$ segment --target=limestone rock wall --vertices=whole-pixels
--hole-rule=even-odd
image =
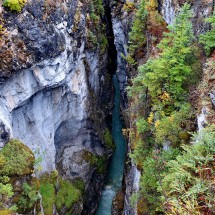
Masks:
[[[39,154],[43,156],[42,164],[43,168],[41,173],[57,169],[64,178],[72,180],[80,177],[85,183],[85,189],[87,198],[88,215],[94,212],[96,205],[96,200],[99,196],[104,179],[104,173],[97,174],[95,166],[83,158],[83,152],[87,151],[96,156],[105,156],[107,160],[111,152],[105,145],[103,135],[107,124],[106,120],[111,112],[112,104],[112,82],[107,69],[108,62],[106,53],[102,54],[98,47],[90,49],[86,46],[87,28],[87,22],[86,18],[90,11],[90,3],[75,0],[43,1],[38,0],[34,1],[29,0],[23,9],[21,13],[12,12],[0,5],[1,17],[4,27],[4,33],[1,37],[0,46],[0,134],[0,148],[11,138],[21,139],[33,152],[39,149]],[[94,192],[94,196],[88,192]]]

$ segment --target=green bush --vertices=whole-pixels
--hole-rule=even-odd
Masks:
[[[12,139],[6,144],[0,152],[1,161],[0,170],[0,174],[2,175],[6,175],[10,176],[15,175],[25,175],[30,174],[32,173],[34,164],[35,158],[31,150],[20,141],[18,140]]]
[[[0,183],[0,195],[4,195],[8,198],[12,197],[14,193],[13,192],[13,188],[11,184],[6,184],[6,185],[2,183]],[[0,207],[1,205],[1,200],[0,202]]]
[[[73,180],[72,183],[75,188],[77,188],[83,195],[83,193],[85,189],[85,184],[83,180],[84,179],[78,178],[77,178]]]
[[[184,143],[189,140],[188,136],[188,140],[186,140],[186,135],[182,135],[188,132],[188,129],[186,123],[189,124],[189,119],[191,118],[192,114],[191,107],[190,109],[189,105],[183,106],[182,104],[182,108],[178,111],[174,111],[170,116],[164,116],[160,119],[162,120],[157,120],[155,123],[155,128],[154,132],[155,138],[156,143],[161,145],[167,141],[170,141],[172,146],[177,146],[181,143]]]
[[[31,209],[35,206],[36,203],[40,198],[38,194],[38,190],[37,189],[36,190],[34,186],[30,186],[28,183],[24,183],[22,187],[23,192],[22,190],[21,196],[18,202],[18,204],[19,208],[24,210],[24,211],[28,210],[27,211]]]
[[[100,34],[100,38],[99,41],[101,54],[104,54],[106,52],[108,45],[108,41],[105,35],[104,34]]]
[[[27,1],[28,0],[4,0],[3,5],[3,6],[7,7],[12,11],[22,12],[21,11],[22,9]]]

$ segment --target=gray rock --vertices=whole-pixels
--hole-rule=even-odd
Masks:
[[[107,55],[100,56],[98,49],[88,51],[85,46],[86,34],[86,12],[89,8],[83,8],[81,1],[71,0],[61,2],[53,1],[53,5],[45,5],[44,0],[29,1],[21,13],[12,13],[7,10],[2,11],[4,18],[7,22],[8,38],[11,44],[11,64],[5,63],[1,66],[5,59],[0,60],[0,77],[1,81],[0,90],[0,148],[12,137],[22,140],[33,151],[40,151],[35,155],[43,157],[42,166],[42,172],[35,174],[37,175],[57,169],[64,178],[71,180],[80,178],[86,183],[84,202],[80,205],[74,206],[75,214],[80,214],[84,203],[86,214],[92,214],[95,210],[98,198],[104,182],[104,174],[96,174],[96,168],[82,158],[83,151],[88,151],[97,156],[107,155],[111,152],[104,146],[102,137],[103,131],[106,126],[106,118],[110,113],[112,105],[111,89],[111,80],[107,68]],[[75,23],[78,30],[73,31],[75,9],[81,13],[79,23]],[[24,55],[23,61],[19,60],[19,55]],[[9,45],[5,44],[4,50],[8,50]],[[45,2],[49,4],[50,0]],[[17,45],[21,44],[22,48]]]
[[[211,100],[213,109],[215,110],[215,91],[214,91],[210,93],[209,92],[209,96]]]
[[[0,121],[0,149],[8,142],[11,136],[11,134],[10,129],[6,126],[6,122],[5,124],[1,119]]]

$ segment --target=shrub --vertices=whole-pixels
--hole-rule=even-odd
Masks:
[[[12,139],[6,144],[0,152],[1,161],[0,170],[0,174],[5,175],[11,176],[14,175],[25,175],[30,174],[32,173],[35,159],[33,154],[31,150],[20,141],[18,140]]]
[[[78,178],[74,179],[72,182],[73,186],[83,193],[85,189],[85,184],[83,180],[84,179]]]
[[[99,41],[101,54],[104,54],[107,49],[108,45],[108,41],[105,35],[103,34],[100,35],[100,40]]]
[[[88,30],[87,33],[87,41],[89,48],[96,48],[98,44],[97,37],[96,36],[92,31]]]
[[[4,0],[3,5],[3,6],[7,7],[12,11],[22,12],[21,11],[22,9],[27,1],[28,0]]]
[[[215,211],[215,204],[214,200],[215,196],[214,187],[213,185],[215,177],[215,169],[214,165],[215,159],[215,127],[214,125],[205,129],[198,134],[193,137],[194,145],[184,145],[182,155],[178,155],[175,160],[169,161],[167,165],[168,170],[164,177],[162,181],[161,188],[166,194],[161,198],[164,203],[166,209],[168,213],[172,214],[174,211],[174,214],[204,214],[205,211],[208,214],[213,214]]]
[[[141,118],[137,120],[136,124],[138,133],[143,133],[143,134],[147,131],[149,130],[149,124],[145,119]]]
[[[5,195],[7,199],[8,198],[12,197],[14,193],[13,193],[12,189],[13,191],[12,185],[11,184],[7,184],[5,185],[1,183],[0,184],[0,195]]]
[[[190,108],[188,104],[187,106],[182,106],[182,107],[179,111],[175,111],[169,116],[165,116],[155,122],[155,131],[154,131],[156,143],[161,144],[165,143],[166,141],[170,141],[172,146],[176,146],[179,144],[184,142],[183,136],[182,134],[183,132],[187,132],[189,128],[187,128],[189,125],[189,119],[191,118],[192,114],[191,108]],[[185,141],[188,141],[189,139],[188,137],[188,140]]]
[[[160,183],[163,176],[167,170],[166,164],[169,160],[173,159],[179,154],[179,150],[177,149],[169,148],[171,149],[167,151],[155,150],[148,154],[148,157],[143,161],[142,165],[143,173],[142,173],[140,185],[141,189],[140,191],[145,200],[149,205],[149,211],[154,211],[159,210],[157,211],[162,211],[160,197],[162,193],[163,192],[158,189]]]
[[[96,14],[99,14],[104,15],[104,9],[102,0],[92,0],[91,7],[92,11],[95,11]]]
[[[28,183],[24,183],[22,187],[22,191],[23,190],[21,195],[22,195],[19,200],[18,203],[19,208],[23,209],[24,211],[32,209],[36,203],[40,198],[38,194],[38,190],[37,189],[36,190],[34,186],[30,186]]]

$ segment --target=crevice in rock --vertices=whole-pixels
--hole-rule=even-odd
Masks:
[[[98,208],[96,212],[97,215],[103,214],[105,211],[105,214],[109,214],[111,210],[111,205],[113,206],[113,200],[115,195],[122,194],[124,199],[123,183],[122,181],[124,168],[125,158],[125,153],[127,153],[125,146],[125,140],[122,134],[122,128],[124,125],[121,115],[120,106],[125,100],[124,91],[126,83],[126,78],[121,76],[126,76],[126,63],[124,59],[121,55],[126,55],[125,51],[124,42],[125,42],[124,37],[125,36],[121,25],[119,26],[119,23],[122,22],[114,17],[113,9],[111,4],[114,3],[109,0],[104,0],[105,15],[103,18],[103,22],[107,25],[106,31],[106,35],[108,42],[108,48],[107,52],[108,58],[108,72],[113,80],[114,88],[114,108],[112,114],[106,118],[108,127],[112,130],[112,134],[116,147],[115,151],[109,161],[108,168],[108,172],[106,178],[106,184],[102,191],[101,199],[98,203]],[[119,33],[117,27],[117,25],[119,28]],[[113,207],[112,211],[113,214]]]
[[[109,0],[105,0],[104,4],[105,14],[103,18],[103,22],[105,22],[107,27],[106,30],[106,35],[108,42],[108,71],[111,76],[113,76],[113,75],[117,69],[117,52],[116,47],[114,43],[114,35],[112,23],[112,18],[110,4]]]

